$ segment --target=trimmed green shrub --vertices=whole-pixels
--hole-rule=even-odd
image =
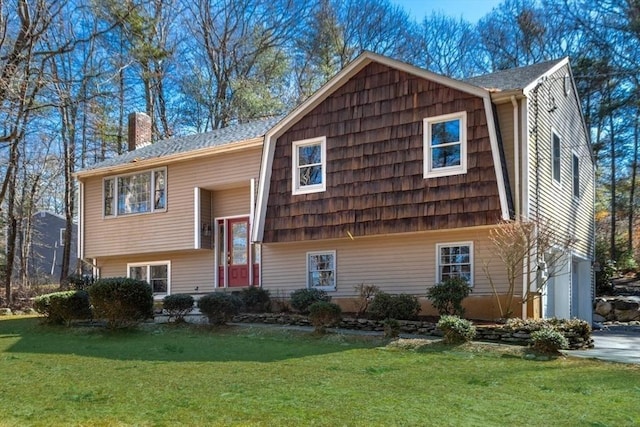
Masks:
[[[569,345],[567,338],[559,331],[549,328],[545,328],[535,331],[531,335],[532,347],[535,352],[551,355],[558,354],[560,349],[566,349]]]
[[[476,327],[469,321],[456,316],[448,315],[443,315],[437,324],[437,326],[444,334],[443,341],[448,344],[458,344],[471,341],[476,335]]]
[[[176,323],[181,323],[185,321],[184,317],[193,310],[194,304],[194,298],[188,294],[174,294],[165,296],[163,300],[163,310],[167,312],[169,319],[174,318]]]
[[[244,310],[251,313],[263,313],[271,311],[271,300],[269,291],[259,287],[254,286],[246,288],[241,291],[240,296],[244,306]]]
[[[242,300],[236,295],[220,292],[205,295],[198,300],[198,308],[207,317],[210,324],[215,325],[222,325],[231,320],[236,315],[239,313],[242,306]]]
[[[369,307],[369,312],[372,317],[376,319],[395,319],[410,320],[416,318],[421,309],[421,307],[417,297],[406,294],[390,294],[383,292],[378,292],[373,299]]]
[[[315,328],[315,331],[319,333],[325,333],[327,328],[339,324],[342,318],[342,311],[340,306],[334,303],[323,301],[319,301],[309,305],[309,319],[311,323]]]
[[[93,284],[94,280],[93,276],[89,275],[71,274],[65,278],[61,284],[62,289],[81,290],[88,290],[89,285]]]
[[[108,328],[119,328],[132,326],[143,320],[153,317],[153,293],[150,285],[144,281],[123,277],[98,279],[89,289],[90,301],[94,309],[95,318],[106,319]]]
[[[37,312],[46,316],[47,322],[54,324],[64,324],[69,326],[73,320],[77,320],[90,319],[92,315],[88,292],[81,290],[76,291],[66,291],[47,294],[37,297],[34,302],[34,308]]]
[[[440,315],[456,315],[462,317],[464,314],[464,309],[461,302],[470,294],[471,289],[467,281],[461,278],[453,277],[435,285],[427,291],[427,297]]]
[[[306,289],[299,289],[291,293],[290,300],[291,307],[303,314],[309,314],[309,308],[313,303],[322,301],[326,302],[330,302],[331,298],[325,291],[313,288],[309,289],[305,288]]]

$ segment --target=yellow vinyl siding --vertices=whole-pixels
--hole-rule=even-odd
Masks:
[[[593,166],[582,120],[573,91],[565,97],[563,81],[568,69],[563,67],[547,79],[541,86],[538,92],[538,113],[537,122],[539,133],[537,144],[530,136],[530,170],[529,197],[531,202],[529,215],[533,218],[538,214],[543,218],[551,218],[555,229],[568,231],[566,237],[572,237],[575,241],[574,249],[578,255],[589,258],[593,256],[593,247],[592,243],[594,190],[593,185]],[[561,182],[559,187],[552,179],[551,148],[552,130],[561,138]],[[579,199],[574,199],[572,188],[572,156],[574,152],[578,155],[580,164],[580,179],[581,195]],[[536,122],[533,94],[530,94],[529,110],[530,129]],[[539,175],[539,206],[536,200],[536,179]],[[538,156],[540,164],[536,166],[536,147],[539,151]]]
[[[244,215],[249,215],[251,210],[250,201],[251,203],[250,185],[245,185],[247,186],[216,191],[213,192],[213,216],[217,218]]]
[[[478,229],[453,230],[361,238],[356,237],[352,241],[348,236],[343,239],[279,244],[264,244],[262,250],[262,286],[276,294],[281,293],[287,295],[294,290],[306,287],[306,253],[312,251],[336,250],[336,264],[337,290],[330,295],[337,297],[346,297],[355,295],[354,287],[361,283],[378,285],[382,291],[392,293],[406,293],[424,296],[428,287],[434,286],[436,279],[436,243],[473,242],[474,248],[474,280],[473,295],[488,295],[492,293],[490,285],[483,271],[484,262],[489,264],[493,270],[492,277],[502,292],[506,289],[506,275],[499,261],[491,257],[493,244],[488,240],[488,228]]]
[[[161,251],[190,250],[194,248],[194,188],[199,187],[213,192],[214,216],[218,216],[217,210],[221,212],[238,212],[238,214],[248,214],[250,210],[250,179],[257,178],[261,153],[261,147],[180,162],[167,164],[167,211],[158,213],[119,216],[114,218],[103,218],[102,177],[92,177],[85,180],[85,257],[90,258],[121,255],[153,253]],[[229,206],[226,205],[226,196],[230,197]]]
[[[212,292],[214,288],[214,268],[213,251],[192,251],[187,252],[156,254],[152,256],[139,255],[123,257],[111,257],[99,259],[98,264],[101,277],[127,277],[127,263],[135,263],[165,261],[171,261],[171,276],[170,280],[171,294],[182,293],[192,293]]]

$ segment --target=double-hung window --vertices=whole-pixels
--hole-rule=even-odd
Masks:
[[[448,243],[436,245],[436,255],[437,275],[436,280],[438,284],[450,278],[461,278],[467,281],[471,287],[473,284],[473,242],[463,242],[461,243]]]
[[[323,251],[321,252],[311,252],[307,253],[307,287],[328,291],[332,291],[336,290],[336,251]]]
[[[170,288],[170,261],[161,261],[159,262],[135,263],[127,263],[127,277],[148,282],[152,289],[154,296],[168,295]]]
[[[463,174],[467,172],[467,148],[466,111],[434,117],[428,117],[423,120],[424,132],[424,178]]]
[[[293,142],[292,147],[293,151],[292,156],[292,171],[293,179],[292,186],[293,194],[301,194],[326,191],[326,137],[308,139]]]
[[[561,141],[559,135],[552,131],[552,177],[554,182],[559,185],[561,182]]]
[[[163,168],[139,173],[106,178],[103,180],[104,215],[107,217],[112,216],[163,211],[166,209],[166,168]]]

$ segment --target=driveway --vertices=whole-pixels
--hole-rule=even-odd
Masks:
[[[586,350],[573,350],[564,352],[568,355],[580,357],[591,358],[615,362],[636,364],[640,364],[640,327],[611,326],[601,330],[593,331],[592,336],[594,340],[594,348]]]

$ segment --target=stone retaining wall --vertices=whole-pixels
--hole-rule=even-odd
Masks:
[[[505,325],[476,325],[477,333],[475,340],[525,346],[530,345],[530,331],[523,329],[513,329]],[[307,316],[283,313],[252,314],[244,313],[234,317],[233,322],[242,323],[258,323],[299,326],[311,326]],[[437,328],[435,323],[419,321],[399,321],[401,333],[430,336],[443,336],[442,332]],[[336,328],[369,331],[384,331],[383,321],[379,321],[367,319],[344,318]],[[593,341],[590,336],[582,336],[576,333],[563,332],[569,343],[569,349],[584,349],[593,347]]]
[[[595,299],[594,306],[594,321],[599,322],[638,322],[640,325],[640,296],[616,296],[614,297],[599,297]]]

